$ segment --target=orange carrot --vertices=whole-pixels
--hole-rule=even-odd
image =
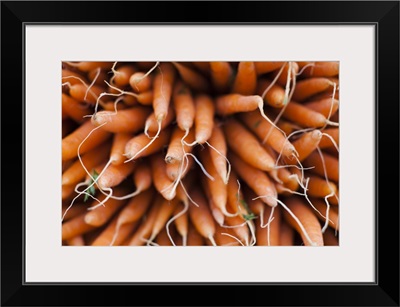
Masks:
[[[77,84],[82,84],[82,82],[83,82],[88,85],[88,81],[84,75],[79,72],[70,70],[68,69],[62,69],[62,83],[68,83],[72,85]]]
[[[150,188],[152,184],[152,178],[151,169],[148,163],[140,163],[136,168],[133,175],[133,178],[136,189],[136,191],[144,191]]]
[[[67,62],[68,65],[76,68],[84,72],[86,72],[99,68],[106,70],[111,69],[112,65],[113,67],[113,62],[103,62],[87,61],[84,61],[80,62]]]
[[[108,77],[108,72],[105,70],[98,67],[89,71],[88,70],[87,76],[90,82],[89,81],[90,85],[92,83],[99,86],[104,86],[104,80],[106,80],[110,77]]]
[[[327,62],[321,61],[323,62],[298,62],[300,69],[302,72],[301,76],[308,77],[333,77],[338,75],[339,73],[339,62],[335,61]],[[302,68],[305,67],[304,69]]]
[[[219,175],[217,171],[212,162],[210,152],[211,148],[205,148],[199,152],[200,158],[204,167],[207,171],[214,179],[213,181],[209,178],[205,179],[208,186],[209,192],[210,190],[211,199],[217,208],[221,210],[223,214],[228,215],[226,206],[227,204],[227,186]]]
[[[232,88],[232,93],[237,93],[243,95],[254,95],[257,85],[257,75],[255,66],[254,62],[240,62],[238,65],[238,69],[234,81]]]
[[[254,62],[257,74],[258,75],[260,75],[268,73],[279,69],[284,65],[285,65],[285,62]]]
[[[187,245],[190,246],[200,246],[204,245],[204,239],[196,229],[190,221],[189,224],[188,230]]]
[[[153,241],[156,237],[166,225],[167,222],[171,216],[176,207],[178,202],[176,199],[170,200],[168,200],[164,199],[164,200],[161,204],[156,217],[152,226],[152,229],[149,241]]]
[[[91,119],[92,123],[96,126],[103,125],[102,128],[103,130],[115,133],[136,133],[142,129],[148,116],[150,115],[151,111],[148,107],[136,106],[131,108],[123,110],[120,110],[115,113],[114,111],[100,111],[94,114]]]
[[[75,189],[75,184],[70,184],[72,185],[62,185],[62,200],[66,200],[72,197],[73,194]]]
[[[214,87],[219,93],[227,92],[231,86],[231,82],[233,74],[233,70],[229,63],[227,62],[210,62],[210,64],[211,80]]]
[[[138,94],[136,98],[138,103],[143,104],[141,105],[151,106],[153,102],[154,96],[154,94],[152,90],[150,90]]]
[[[188,209],[182,202],[178,202],[178,203],[173,213],[173,216],[177,218],[174,219],[174,224],[178,233],[182,237],[183,245],[187,245],[187,241],[189,226],[189,218],[187,210]]]
[[[307,194],[314,197],[326,197],[326,196],[337,192],[337,185],[329,180],[327,183],[326,179],[319,177],[321,176],[312,175],[308,175],[309,180]]]
[[[194,67],[203,74],[203,75],[208,76],[210,72],[210,62],[204,61],[200,62],[191,62],[192,66]]]
[[[103,142],[110,137],[110,133],[101,129],[94,130],[95,126],[88,120],[67,136],[62,139],[62,160],[64,161],[78,156],[78,147],[79,149],[79,153],[82,154],[92,149]]]
[[[298,154],[297,159],[292,158],[291,161],[297,163],[297,160],[298,159],[300,162],[307,158],[312,152],[316,150],[320,141],[322,134],[318,129],[303,133],[299,138],[292,142],[292,143],[296,150]]]
[[[167,200],[171,200],[176,196],[176,191],[173,187],[174,182],[168,178],[166,171],[166,164],[163,158],[162,153],[157,153],[150,156],[150,161],[152,172],[153,177],[152,177],[154,185],[158,192]]]
[[[86,212],[87,208],[87,205],[80,203],[75,203],[72,207],[68,209],[67,213],[65,214],[66,210],[70,206],[66,203],[62,205],[62,216],[64,216],[63,221],[65,222],[77,216],[82,214],[82,213]]]
[[[326,175],[328,179],[337,182],[339,181],[339,163],[338,159],[328,154],[321,152],[322,159],[318,151],[313,151],[304,161],[302,166],[309,167],[314,167],[309,171],[325,178],[325,172],[326,170]]]
[[[280,226],[279,238],[280,246],[293,246],[294,244],[294,231],[292,227],[288,225],[285,221],[282,221],[281,225]]]
[[[62,175],[62,185],[68,185],[75,184],[79,182],[84,179],[86,174],[86,170],[91,171],[91,169],[98,165],[106,160],[109,154],[110,148],[110,142],[106,142],[94,148],[88,152],[83,155],[80,160],[75,161]],[[82,163],[86,169],[83,168]]]
[[[285,156],[289,157],[293,155],[295,151],[294,147],[286,138],[283,133],[273,126],[267,121],[262,117],[258,111],[249,112],[243,113],[238,117],[246,124],[247,127],[257,135],[260,140],[263,140],[268,134],[268,138],[266,140],[266,144],[270,145],[276,152],[281,153]]]
[[[239,177],[243,179],[250,188],[255,192],[257,196],[266,196],[261,199],[270,206],[275,207],[277,204],[276,200],[277,196],[277,192],[273,183],[265,172],[261,170],[256,168],[245,162],[237,155],[232,152],[228,152],[228,157],[229,161],[231,161],[233,169],[235,170]]]
[[[332,142],[334,141],[338,147],[339,143],[339,128],[328,128],[321,131],[324,133],[319,144],[319,148],[326,148],[331,147],[334,143]]]
[[[152,141],[152,140],[147,137],[144,133],[138,135],[134,137],[128,141],[125,147],[125,156],[129,159],[133,157],[138,158],[147,156],[159,151],[168,143],[170,136],[170,129],[166,130],[162,130],[159,135],[147,148],[142,151],[140,151]]]
[[[326,78],[321,78],[316,77],[314,78],[308,78],[297,82],[295,89],[293,93],[293,99],[301,102],[314,95],[324,91],[331,88],[333,83],[330,79]]]
[[[142,93],[151,90],[153,78],[151,74],[146,76],[146,74],[142,72],[136,72],[130,76],[129,83],[132,88],[133,91],[137,93]]]
[[[326,220],[327,212],[327,207],[326,202],[319,198],[313,198],[312,197],[311,202],[314,206],[320,213],[320,214],[316,213],[316,216],[323,222],[327,221]],[[328,218],[328,222],[329,226],[336,230],[339,230],[339,218],[338,214],[335,210],[331,209],[336,207],[329,207]]]
[[[263,104],[263,99],[258,95],[243,95],[235,93],[228,93],[230,94],[225,94],[217,97],[215,101],[216,105],[215,106],[217,115],[226,116],[236,113],[243,112],[248,112],[253,111],[258,109],[260,104]]]
[[[269,222],[268,226],[262,227],[261,223],[257,223],[256,234],[256,245],[263,246],[279,246],[280,244],[281,213],[279,207],[275,208],[272,217],[271,212],[272,208],[267,206],[262,214],[264,221]]]
[[[209,84],[206,78],[202,75],[196,71],[185,66],[180,63],[176,62],[173,62],[173,64],[178,71],[179,74],[181,78],[184,82],[186,84],[194,90],[196,91],[203,92],[208,92],[209,86]]]
[[[91,210],[85,214],[84,221],[89,225],[98,227],[103,225],[107,223],[117,210],[126,204],[126,200],[120,200],[109,198],[104,204],[104,206],[98,206],[98,201],[93,201],[91,205]],[[114,196],[120,196],[125,195],[127,191],[126,188],[118,187],[114,189]],[[102,201],[106,200],[107,195],[101,194],[97,199],[102,202]]]
[[[232,228],[225,228],[221,226],[217,225],[216,224],[215,241],[218,246],[239,246],[240,244],[237,240],[236,238],[235,240],[236,235]]]
[[[327,122],[327,118],[320,113],[312,110],[301,104],[294,101],[290,101],[286,106],[285,110],[282,115],[285,118],[305,128],[316,128],[324,126]]]
[[[180,163],[182,160],[185,153],[191,152],[192,146],[186,146],[188,145],[182,143],[183,137],[185,136],[185,132],[178,127],[176,126],[172,132],[166,155],[165,156],[165,162],[168,163]],[[191,130],[187,136],[187,141],[191,143],[192,142],[194,141],[194,134],[192,130]]]
[[[68,240],[77,236],[88,232],[96,228],[95,226],[90,225],[85,222],[85,217],[86,213],[77,216],[63,223],[62,224],[62,240]]]
[[[290,68],[290,79],[293,79],[297,74],[299,70],[299,67],[297,63],[295,62],[286,62],[278,78],[277,79],[277,83],[282,86],[285,87],[286,87],[288,78],[289,70]],[[280,69],[273,72],[272,73],[272,78],[276,78],[278,74],[280,71]]]
[[[243,245],[248,246],[250,245],[250,236],[251,236],[249,228],[246,223],[246,222],[241,216],[237,215],[238,216],[227,216],[225,219],[225,224],[230,227],[233,231],[234,233]]]
[[[159,194],[158,197],[154,200],[152,206],[151,204],[150,209],[147,213],[142,219],[137,229],[130,240],[128,241],[128,245],[133,246],[139,246],[144,245],[151,233],[153,225],[156,219],[161,204],[164,200]]]
[[[213,198],[210,190],[210,186],[208,183],[207,177],[205,176],[201,176],[201,186],[205,196],[208,201],[208,203],[211,214],[218,225],[223,225],[225,220],[225,216],[221,209],[217,207],[213,200]]]
[[[121,226],[118,230],[117,234],[115,235],[117,227],[117,216],[112,219],[112,220],[100,234],[96,238],[91,244],[91,246],[108,246],[112,245],[117,246],[122,244],[125,240],[132,232],[136,227],[138,223],[128,223]]]
[[[208,205],[203,193],[198,187],[194,187],[190,192],[192,198],[198,206],[192,205],[189,206],[189,216],[191,221],[197,230],[204,238],[209,239],[215,244],[214,239],[215,232],[216,230],[216,226]]]
[[[274,169],[275,165],[275,161],[262,146],[257,138],[249,131],[247,127],[243,126],[240,122],[234,119],[230,119],[225,123],[223,127],[228,145],[230,149],[234,152],[244,161],[250,165],[261,170],[268,171]]]
[[[126,159],[124,155],[126,145],[129,140],[133,138],[133,135],[130,133],[115,133],[113,137],[113,140],[110,155],[110,159],[111,163],[115,165],[119,165],[123,163]]]
[[[173,103],[176,114],[176,119],[178,127],[182,130],[185,131],[189,130],[194,124],[195,112],[195,107],[194,100],[191,93],[190,89],[181,81],[177,81],[174,88],[173,97]]]
[[[320,113],[326,117],[327,118],[335,114],[339,107],[339,102],[337,99],[327,98],[323,98],[325,99],[321,99],[310,101],[303,105],[315,111]]]
[[[195,118],[195,139],[198,144],[204,144],[210,137],[212,133],[214,122],[214,115],[215,111],[214,102],[211,97],[205,94],[202,94],[195,97],[195,111],[196,109]]]
[[[83,246],[85,245],[85,241],[82,235],[79,235],[70,239],[66,240],[67,245],[70,246]]]
[[[213,129],[213,130],[208,142],[211,148],[210,153],[211,159],[214,166],[221,179],[226,183],[227,183],[229,176],[229,169],[227,163],[227,146],[224,134],[222,129],[220,128],[219,123],[215,123]]]
[[[131,65],[123,65],[113,70],[114,75],[111,78],[111,83],[116,86],[121,88],[126,86],[129,84],[131,76],[136,72],[136,68]]]
[[[154,76],[153,92],[153,107],[156,121],[159,123],[163,121],[166,118],[169,111],[169,107],[173,89],[173,85],[175,81],[176,76],[176,72],[173,66],[169,63],[161,63],[159,66],[160,72]]]
[[[299,223],[285,210],[283,215],[285,219],[300,235],[303,241],[304,245],[308,246],[312,245],[317,246],[324,246],[322,231],[320,223],[318,219],[315,214],[314,210],[307,204],[306,204],[302,198],[295,196],[285,199],[286,206],[290,209],[294,216],[296,216],[302,227],[300,227]]]
[[[324,232],[323,236],[324,240],[324,246],[339,246],[339,234],[335,234],[335,230],[329,228]]]
[[[194,159],[187,158],[189,159],[185,160],[183,160],[179,162],[173,163],[167,163],[166,166],[166,170],[168,178],[173,181],[178,180],[178,178],[180,178],[180,182],[192,168],[193,167]]]
[[[159,124],[156,119],[155,114],[154,112],[150,114],[146,120],[145,125],[145,131],[152,132],[150,133],[155,133],[157,132],[159,128]],[[161,122],[160,127],[161,130],[168,126],[175,118],[175,112],[174,110],[170,105],[168,113],[165,119]]]
[[[133,162],[127,162],[129,163],[124,163],[117,165],[112,164],[107,167],[101,176],[98,177],[97,185],[102,189],[104,189],[114,187],[118,185],[133,172],[136,166],[137,165]]]
[[[62,93],[62,109],[65,114],[76,122],[81,123],[85,120],[84,116],[91,114],[92,112],[91,108],[89,106],[82,104],[77,100],[64,93]]]
[[[256,94],[262,97],[264,102],[269,105],[276,108],[281,108],[287,103],[286,99],[285,91],[281,85],[275,84],[273,84],[273,86],[271,81],[267,79],[260,79],[259,78],[257,87]]]
[[[81,102],[83,102],[91,104],[95,104],[97,101],[101,93],[105,92],[103,87],[97,86],[99,85],[94,85],[89,88],[89,85],[80,84],[76,83],[78,84],[71,85],[69,91],[70,96],[75,99]]]

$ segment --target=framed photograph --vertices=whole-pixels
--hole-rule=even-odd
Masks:
[[[172,305],[261,306],[399,306],[399,180],[399,1],[233,1],[157,1],[73,1],[1,2],[1,111],[2,117],[1,306],[168,306]],[[156,295],[167,288],[171,295]]]

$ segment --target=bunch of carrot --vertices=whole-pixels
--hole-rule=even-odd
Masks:
[[[308,246],[339,245],[339,62],[249,62],[62,62],[62,245],[189,246],[289,246],[304,245]]]

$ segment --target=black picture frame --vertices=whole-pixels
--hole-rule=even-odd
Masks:
[[[1,203],[1,306],[177,306],[353,306],[399,306],[399,83],[399,1],[186,1],[5,1],[1,1]],[[172,23],[179,24],[196,23],[235,24],[239,23],[278,24],[371,24],[375,26],[376,44],[376,116],[375,147],[376,167],[375,171],[376,241],[376,282],[364,284],[340,283],[303,284],[271,283],[234,283],[230,284],[208,283],[126,284],[122,283],[76,284],[25,284],[23,275],[24,255],[23,227],[24,223],[25,153],[24,108],[24,25],[28,23],[57,24],[82,23]]]

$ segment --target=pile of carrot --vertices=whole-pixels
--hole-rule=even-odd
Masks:
[[[62,62],[62,89],[62,244],[69,246],[339,246],[339,62],[245,62],[204,62]]]

